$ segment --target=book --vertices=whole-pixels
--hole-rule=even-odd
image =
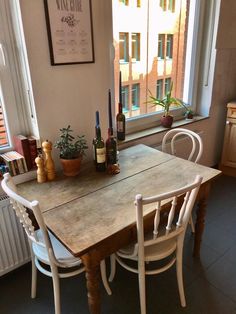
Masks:
[[[31,158],[32,168],[35,169],[37,168],[37,166],[35,162],[35,159],[38,155],[37,145],[37,141],[36,137],[32,136],[29,136],[28,139],[30,155]]]
[[[15,168],[13,161],[6,155],[6,152],[5,154],[1,154],[1,157],[5,164],[8,168],[9,170],[9,174],[10,172],[11,176],[15,176],[17,174]]]
[[[22,174],[28,171],[28,170],[24,156],[15,151],[11,151],[4,154],[4,155],[8,157],[12,162],[13,160],[15,170],[17,174]]]
[[[13,136],[14,146],[15,147],[15,151],[22,155],[25,159],[26,165],[28,165],[24,168],[27,168],[26,172],[32,169],[31,155],[30,153],[29,142],[27,137],[23,135],[15,135],[17,136]],[[24,164],[24,161],[23,162]]]

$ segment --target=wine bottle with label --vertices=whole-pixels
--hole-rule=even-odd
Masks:
[[[126,121],[125,120],[125,116],[122,111],[122,105],[123,104],[119,103],[119,109],[118,113],[116,117],[117,131],[117,139],[121,141],[125,140],[125,125]]]
[[[96,135],[95,139],[93,140],[93,144],[95,163],[96,171],[101,172],[106,170],[106,155],[105,144],[103,139],[101,136],[101,131],[99,121],[99,113],[100,112],[96,111],[96,125],[95,129]]]
[[[107,167],[108,167],[117,163],[117,142],[115,137],[114,137],[112,128],[109,128],[108,131],[108,138],[106,142],[106,153]]]

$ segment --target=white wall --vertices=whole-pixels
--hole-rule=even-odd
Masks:
[[[107,121],[107,92],[109,88],[113,88],[112,60],[111,55],[112,32],[111,9],[111,0],[92,0],[92,6],[94,37],[95,64],[66,65],[62,66],[51,66],[49,54],[47,33],[44,12],[43,0],[20,0],[27,48],[31,72],[39,129],[42,139],[48,139],[54,142],[58,135],[59,128],[70,124],[75,131],[86,135],[90,148],[87,157],[92,158],[91,146],[94,130],[95,110],[100,111],[103,136],[106,137]],[[215,165],[220,159],[224,131],[226,110],[226,103],[236,97],[235,79],[236,75],[236,47],[229,47],[231,37],[225,45],[222,37],[225,31],[235,35],[236,11],[226,5],[229,0],[222,0],[222,12],[220,19],[217,44],[216,61],[215,73],[213,79],[213,93],[209,119],[194,123],[188,128],[204,131],[204,154],[203,163],[207,165]],[[160,142],[163,134],[141,141],[144,143],[153,144]],[[227,17],[229,13],[234,22],[229,23]],[[55,150],[54,157],[58,154]],[[234,0],[230,0],[234,6]]]

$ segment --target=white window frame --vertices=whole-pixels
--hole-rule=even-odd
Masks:
[[[23,33],[23,29],[22,25],[19,0],[0,0],[0,42],[3,52],[0,58],[0,85],[2,88],[3,108],[4,116],[10,145],[0,148],[0,152],[2,152],[13,149],[13,135],[20,134],[33,134],[38,136],[38,127],[37,123],[30,76]],[[2,62],[4,58],[6,62]]]
[[[202,91],[204,88],[204,83],[199,74],[199,69],[205,73],[205,69],[207,65],[208,67],[207,73],[213,74],[214,70],[214,56],[211,58],[212,54],[214,55],[214,45],[212,42],[214,32],[215,34],[219,13],[219,6],[220,0],[217,0],[217,4],[214,5],[215,0],[191,0],[192,3],[196,4],[191,6],[190,15],[190,21],[194,21],[189,30],[188,41],[190,40],[192,31],[192,36],[196,37],[192,43],[194,45],[192,50],[187,49],[188,61],[186,65],[185,76],[184,80],[189,82],[188,88],[185,87],[183,95],[184,95],[183,100],[187,103],[191,103],[191,107],[195,112],[200,113],[204,112],[205,116],[209,114],[209,111],[203,110],[201,101],[202,97]],[[147,128],[157,126],[157,122],[160,118],[163,112],[154,112],[148,114],[132,117],[127,120],[127,134],[132,133]],[[202,57],[203,63],[200,62],[200,59],[202,46],[206,46],[209,41],[211,46],[209,47],[208,56],[208,65],[204,64],[204,57]],[[174,114],[177,119],[183,118],[184,108],[172,109]],[[208,94],[211,95],[211,88],[208,88]],[[204,14],[205,9],[209,14]],[[210,96],[208,96],[208,100],[210,100]],[[203,24],[204,26],[204,33],[203,30]]]

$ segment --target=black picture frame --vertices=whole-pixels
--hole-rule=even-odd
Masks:
[[[48,37],[51,65],[81,64],[82,63],[95,63],[94,55],[93,32],[92,13],[91,0],[44,0],[45,15]]]

